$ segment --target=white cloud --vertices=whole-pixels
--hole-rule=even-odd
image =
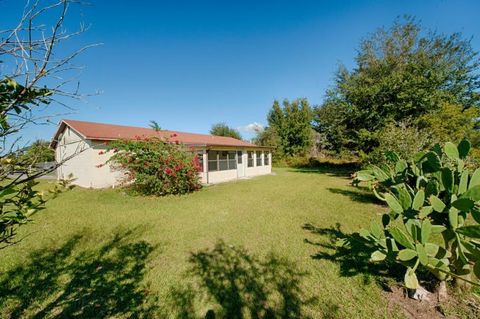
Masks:
[[[262,124],[255,122],[237,128],[240,132],[251,133],[256,133],[263,132],[264,128],[264,127]]]

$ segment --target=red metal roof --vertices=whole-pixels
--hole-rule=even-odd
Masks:
[[[197,145],[200,146],[222,146],[245,147],[260,147],[251,143],[230,137],[216,136],[208,135],[165,130],[156,131],[150,128],[135,127],[129,126],[107,124],[73,120],[62,120],[56,133],[51,143],[51,147],[55,147],[59,136],[66,126],[70,127],[81,135],[86,139],[93,140],[105,141],[123,139],[133,139],[137,137],[159,137],[166,138],[172,141],[178,141],[183,144],[191,146]]]

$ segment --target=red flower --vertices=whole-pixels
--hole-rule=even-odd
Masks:
[[[169,168],[167,168],[164,170],[166,174],[171,175],[172,175],[173,171]]]
[[[175,144],[177,144],[178,146],[179,142],[178,140],[177,140],[175,140]]]

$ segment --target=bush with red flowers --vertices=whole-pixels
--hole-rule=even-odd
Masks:
[[[125,184],[137,193],[145,195],[153,195],[162,196],[172,194],[185,194],[200,189],[201,185],[198,174],[201,168],[198,157],[192,152],[186,149],[183,145],[166,140],[154,137],[155,138],[137,138],[133,140],[123,140],[115,141],[110,143],[110,148],[114,150],[114,154],[108,161],[112,168],[125,172]]]

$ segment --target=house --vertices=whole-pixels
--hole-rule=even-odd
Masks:
[[[108,165],[103,165],[113,153],[107,150],[109,141],[121,139],[133,139],[137,137],[157,137],[169,139],[174,136],[177,141],[187,146],[199,155],[202,170],[199,174],[202,183],[211,184],[235,180],[241,178],[262,175],[271,173],[271,148],[258,146],[248,142],[229,137],[225,137],[164,130],[158,131],[148,128],[106,124],[72,120],[61,120],[50,146],[54,149],[57,163],[64,162],[57,170],[57,179],[64,179],[71,176],[75,179],[73,183],[82,187],[99,188],[114,187],[121,182],[122,173],[113,169]]]

